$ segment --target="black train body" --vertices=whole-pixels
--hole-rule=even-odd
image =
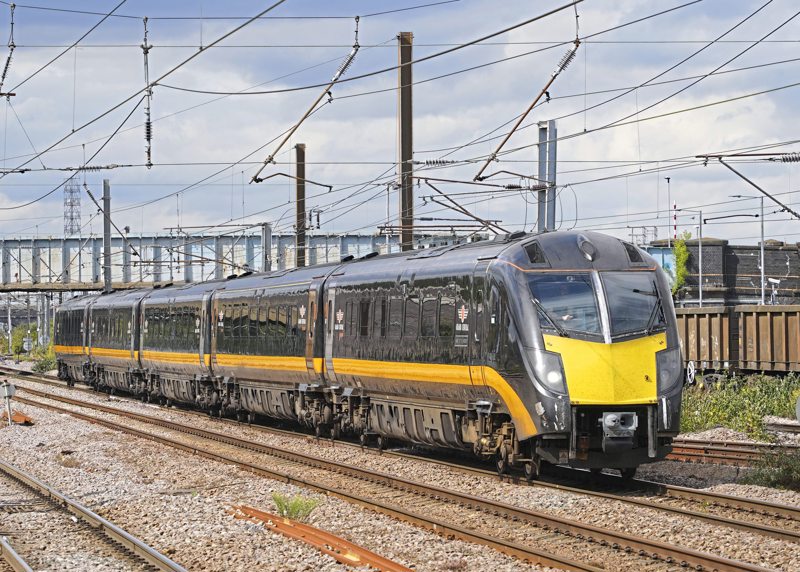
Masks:
[[[523,463],[528,474],[536,474],[542,460],[581,467],[629,469],[665,457],[678,430],[683,373],[674,312],[666,279],[652,258],[634,246],[600,233],[555,232],[536,235],[515,234],[487,241],[282,271],[247,275],[227,280],[89,296],[69,300],[58,308],[55,335],[60,377],[165,402],[179,402],[242,419],[259,415],[296,421],[323,434],[357,434],[366,442],[373,436],[439,447],[470,449],[480,456],[492,456],[500,469]]]

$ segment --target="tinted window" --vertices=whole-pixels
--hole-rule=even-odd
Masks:
[[[646,330],[650,328],[657,328],[665,326],[665,319],[656,284],[656,278],[653,272],[606,272],[601,274],[608,303],[612,335],[618,335]]]
[[[436,318],[438,306],[438,300],[434,298],[424,299],[422,306],[421,337],[431,337],[436,335]]]
[[[278,316],[276,328],[276,336],[281,337],[285,337],[287,332],[287,310],[286,306],[278,306]]]
[[[359,304],[359,336],[369,336],[370,314],[370,300],[361,300]]]
[[[438,331],[440,337],[448,337],[453,336],[455,319],[455,302],[453,298],[447,297],[442,297],[440,302],[439,323]]]
[[[259,328],[258,335],[260,339],[264,339],[267,335],[268,329],[267,315],[269,308],[264,302],[260,308],[259,319]]]
[[[394,338],[396,339],[401,337],[403,320],[403,299],[395,297],[390,299],[389,318],[389,327],[388,334],[390,338]]]
[[[406,299],[405,309],[404,336],[412,338],[416,338],[419,328],[419,299],[413,295]]]
[[[387,328],[387,300],[383,298],[375,300],[375,304],[373,320],[373,335],[376,336],[385,337]]]
[[[594,288],[591,281],[591,276],[587,273],[553,274],[529,274],[529,285],[534,301],[538,306],[541,327],[546,330],[561,330],[593,334],[601,334],[601,326]]]

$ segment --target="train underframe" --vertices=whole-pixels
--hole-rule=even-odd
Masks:
[[[366,395],[358,388],[339,388],[308,384],[281,384],[267,385],[263,382],[222,377],[153,374],[146,371],[59,360],[59,377],[73,386],[76,380],[108,393],[120,391],[160,405],[179,404],[206,411],[211,415],[234,417],[238,420],[252,422],[259,416],[297,423],[314,431],[317,436],[336,438],[345,435],[358,437],[363,446],[374,441],[379,448],[385,448],[390,439],[431,447],[471,450],[476,456],[494,461],[498,472],[504,473],[514,466],[521,466],[526,477],[532,480],[540,474],[542,462],[594,469],[619,467],[625,476],[632,476],[636,466],[664,458],[671,449],[672,436],[658,436],[654,406],[616,407],[573,407],[572,432],[543,434],[523,441],[518,439],[509,415],[494,408],[495,404],[485,401],[468,402],[461,405],[431,402],[423,404],[399,397]],[[622,430],[610,435],[603,428],[603,418],[613,415],[630,425],[632,419],[637,419],[633,430]]]

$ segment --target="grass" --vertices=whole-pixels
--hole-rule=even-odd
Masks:
[[[286,495],[278,493],[273,493],[272,496],[277,508],[278,514],[287,518],[298,521],[305,521],[319,503],[318,500],[296,495],[290,498]]]
[[[769,487],[774,487],[800,491],[800,453],[787,453],[779,452],[765,455],[753,471],[744,477],[743,482]]]
[[[800,393],[800,376],[792,374],[781,377],[773,377],[764,375],[736,376],[722,382],[713,388],[687,387],[683,395],[681,418],[681,431],[686,432],[698,432],[718,426],[722,426],[745,433],[751,437],[763,440],[772,439],[764,427],[764,416],[768,415],[793,418],[795,414],[795,405]]]

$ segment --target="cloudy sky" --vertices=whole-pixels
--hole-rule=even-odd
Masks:
[[[288,0],[211,48],[200,50],[270,6],[273,2],[189,0],[169,2],[129,0],[72,47],[120,1],[32,1],[15,9],[13,35],[16,48],[1,90],[16,94],[2,105],[4,170],[31,169],[0,178],[0,232],[4,237],[61,235],[63,228],[61,182],[105,145],[89,164],[119,168],[78,174],[74,180],[100,195],[103,177],[111,180],[115,224],[130,227],[132,233],[168,233],[164,228],[181,226],[215,233],[227,222],[272,223],[277,231],[292,232],[294,182],[280,176],[258,184],[247,184],[285,132],[306,112],[351,49],[358,15],[360,49],[345,79],[396,66],[398,32],[414,32],[414,58],[423,58],[500,31],[565,5],[563,1],[436,0]],[[627,237],[656,229],[659,239],[671,233],[668,193],[679,208],[702,209],[705,218],[758,212],[759,199],[732,199],[729,195],[759,193],[714,159],[706,167],[696,154],[799,151],[800,33],[797,3],[789,0],[609,1],[587,0],[577,5],[580,45],[575,59],[549,89],[550,101],[537,105],[486,172],[513,171],[491,178],[499,184],[530,184],[537,171],[537,121],[558,120],[558,225],[562,228],[594,228]],[[515,120],[535,98],[576,36],[576,11],[571,7],[479,43],[414,65],[414,145],[416,161],[453,161],[439,167],[416,165],[417,175],[471,181]],[[397,72],[392,70],[334,85],[332,102],[321,104],[260,175],[294,172],[294,144],[307,144],[307,178],[334,188],[309,185],[307,207],[320,209],[321,233],[375,233],[387,218],[387,184],[395,179],[397,152]],[[524,191],[451,183],[433,183],[479,216],[499,220],[507,230],[533,229],[536,197]],[[752,158],[731,159],[731,165],[789,206],[800,211],[800,165]],[[148,17],[150,80],[154,80],[195,55],[152,89],[152,169],[145,168],[143,18]],[[758,241],[759,219],[740,217],[709,221],[703,234],[745,244]],[[767,238],[800,242],[800,223],[767,199]],[[427,198],[434,192],[424,185],[416,189],[416,216],[445,219],[464,218]],[[83,194],[83,234],[99,233],[103,225]],[[0,31],[10,32],[10,7],[0,2]],[[694,231],[698,216],[679,214],[679,230]],[[398,207],[394,190],[389,198],[390,223],[396,223]]]

